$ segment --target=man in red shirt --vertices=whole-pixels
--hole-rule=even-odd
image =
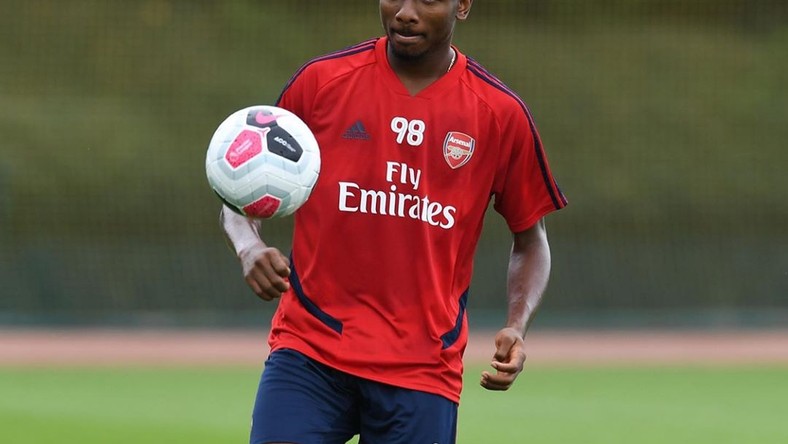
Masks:
[[[363,442],[454,443],[462,379],[462,358],[468,335],[465,309],[472,272],[472,260],[490,198],[514,235],[508,274],[508,319],[495,338],[493,372],[483,372],[480,385],[491,390],[507,390],[522,370],[525,356],[523,339],[547,284],[551,262],[543,216],[567,205],[553,178],[533,120],[523,101],[495,77],[451,44],[455,22],[467,18],[473,0],[380,0],[380,13],[386,35],[307,62],[290,80],[276,104],[300,116],[313,131],[321,148],[321,174],[308,202],[296,212],[291,258],[264,243],[258,234],[261,223],[222,209],[222,225],[241,261],[247,283],[263,300],[281,299],[273,319],[269,341],[272,351],[262,377],[253,416],[252,443],[291,442],[344,442],[359,433]]]

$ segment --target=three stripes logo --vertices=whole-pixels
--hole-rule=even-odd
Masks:
[[[360,120],[358,120],[352,125],[343,133],[342,138],[346,139],[357,140],[369,140],[370,136],[367,132],[363,124]]]

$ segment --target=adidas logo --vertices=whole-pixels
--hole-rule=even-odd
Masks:
[[[363,124],[360,120],[358,120],[352,125],[343,133],[342,138],[346,139],[359,140],[369,140],[371,136],[367,133]]]

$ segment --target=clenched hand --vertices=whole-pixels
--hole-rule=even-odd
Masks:
[[[482,387],[489,390],[504,391],[509,389],[523,369],[526,357],[523,338],[517,330],[513,328],[504,328],[498,332],[495,338],[495,343],[496,349],[491,366],[496,370],[495,375],[487,371],[483,371],[480,383]]]
[[[239,258],[241,262],[245,280],[256,295],[267,302],[280,297],[282,293],[288,290],[290,286],[287,279],[290,273],[289,259],[277,249],[259,244],[256,244],[239,252]]]

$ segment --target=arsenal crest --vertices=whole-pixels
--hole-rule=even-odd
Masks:
[[[452,169],[456,169],[466,164],[470,159],[473,154],[475,146],[475,139],[468,135],[461,132],[451,131],[447,133],[443,146],[443,151],[445,160]]]

